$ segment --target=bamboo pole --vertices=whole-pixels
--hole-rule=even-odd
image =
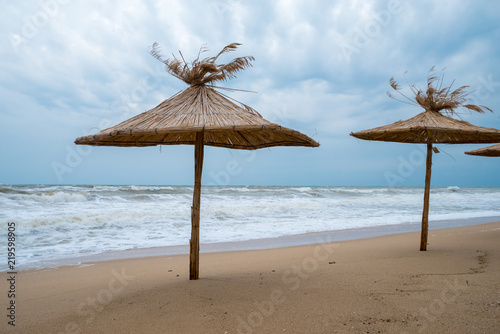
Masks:
[[[195,180],[193,194],[193,204],[191,210],[191,217],[192,227],[190,243],[190,280],[197,280],[199,276],[199,234],[200,212],[201,186],[201,181],[203,164],[204,148],[204,132],[196,132],[195,151]]]
[[[428,235],[428,217],[429,209],[430,187],[431,177],[432,155],[432,139],[429,138],[427,142],[426,172],[425,177],[424,203],[423,209],[422,220],[421,234],[420,251],[426,251]]]

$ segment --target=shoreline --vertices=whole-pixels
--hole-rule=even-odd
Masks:
[[[189,254],[110,260],[78,266],[66,266],[50,269],[17,272],[16,329],[23,333],[228,333],[390,333],[497,333],[500,321],[500,222],[476,225],[432,230],[429,234],[429,248],[425,253],[418,250],[419,232],[411,232],[354,240],[262,250],[234,251],[215,253],[202,253],[200,257],[200,280],[189,281]],[[10,329],[5,320],[0,327]]]
[[[241,241],[233,241],[214,243],[200,243],[200,254],[252,250],[263,250],[317,244],[328,242],[334,242],[354,240],[420,231],[420,222],[416,223],[408,223],[384,225],[350,229],[313,232],[269,238],[254,239]],[[17,270],[34,270],[51,269],[63,266],[77,266],[88,263],[151,257],[189,254],[188,240],[185,245],[179,245],[111,251],[95,254],[51,260],[40,260],[37,266],[27,266],[19,265]],[[436,229],[470,226],[500,221],[500,216],[447,220],[429,221],[429,233]],[[418,239],[414,245],[418,248]]]

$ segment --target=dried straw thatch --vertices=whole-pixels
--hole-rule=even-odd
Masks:
[[[482,113],[486,110],[493,111],[485,106],[480,106],[469,103],[467,86],[463,86],[451,92],[451,86],[442,88],[442,76],[439,80],[432,67],[427,80],[427,88],[424,92],[413,84],[408,85],[415,98],[412,99],[401,91],[401,86],[391,77],[390,82],[391,87],[404,98],[403,102],[422,107],[425,111],[410,119],[375,128],[353,133],[350,135],[360,139],[392,142],[411,143],[420,143],[427,144],[426,175],[425,180],[424,203],[422,218],[422,229],[420,249],[425,251],[427,246],[428,218],[433,143],[457,144],[472,143],[495,143],[500,142],[500,130],[476,126],[464,121],[455,119],[441,114],[457,115],[456,109],[462,107],[468,110]],[[389,97],[397,99],[393,93],[388,92]]]
[[[500,157],[500,144],[496,144],[498,145],[494,145],[487,147],[470,151],[465,152],[465,154],[472,155],[481,156],[496,157]]]
[[[430,141],[434,143],[459,144],[470,143],[495,143],[500,141],[500,130],[472,125],[468,122],[456,119],[443,115],[439,112],[431,111],[425,111],[410,119],[393,123],[388,125],[361,131],[350,134],[353,136],[360,139],[392,142],[411,143],[427,143]]]
[[[425,92],[414,84],[409,84],[410,91],[416,96],[412,99],[402,92],[402,88],[393,77],[390,80],[390,85],[399,95],[405,99],[402,102],[420,106],[427,111],[443,112],[450,115],[457,114],[457,108],[462,107],[472,111],[482,113],[486,110],[493,112],[490,108],[480,105],[482,106],[466,103],[470,101],[468,97],[470,93],[465,90],[470,86],[462,86],[452,91],[451,90],[453,83],[448,87],[442,87],[444,75],[438,78],[435,71],[435,67],[431,67],[427,81],[427,88]],[[392,93],[388,90],[387,95],[392,98],[401,101]]]
[[[190,87],[166,100],[154,108],[129,119],[119,124],[104,130],[95,135],[78,138],[75,143],[80,144],[104,146],[142,146],[194,144],[196,132],[204,132],[204,145],[237,149],[256,149],[274,146],[303,146],[316,147],[320,145],[307,136],[295,131],[267,121],[255,111],[247,107],[242,107],[214,89],[203,85]]]
[[[254,58],[250,56],[237,58],[226,64],[215,63],[222,54],[235,50],[239,44],[233,43],[226,46],[216,56],[200,60],[200,55],[207,49],[201,48],[197,59],[188,64],[180,52],[180,58],[164,59],[160,54],[156,43],[152,46],[151,54],[165,64],[167,72],[187,83],[189,87],[151,109],[119,124],[101,131],[95,135],[77,138],[74,143],[82,145],[111,146],[144,146],[189,144],[195,146],[195,179],[191,219],[192,229],[190,244],[190,279],[197,279],[199,274],[199,233],[201,181],[204,151],[205,145],[238,149],[256,149],[274,146],[296,146],[319,147],[318,143],[304,134],[267,121],[255,110],[215,90],[224,89],[213,84],[234,78],[236,73],[250,66]]]
[[[202,60],[199,59],[201,53],[208,50],[204,47],[201,48],[197,58],[190,65],[185,61],[182,53],[180,53],[181,59],[177,59],[174,55],[173,59],[164,59],[160,53],[158,44],[154,43],[150,53],[156,58],[165,64],[167,72],[191,86],[212,84],[215,82],[222,82],[236,77],[234,74],[250,66],[254,58],[251,56],[239,57],[226,64],[216,64],[216,62],[221,55],[231,51],[235,51],[240,44],[238,43],[233,43],[226,46],[214,57],[209,57]]]

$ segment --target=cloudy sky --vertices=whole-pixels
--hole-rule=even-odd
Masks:
[[[387,98],[391,76],[402,82],[408,81],[423,87],[430,68],[434,65],[444,76],[445,84],[470,85],[474,102],[490,107],[495,113],[475,115],[465,112],[460,117],[476,125],[500,128],[500,3],[495,1],[421,1],[415,2],[383,0],[307,1],[268,1],[190,0],[105,2],[101,1],[39,0],[4,2],[0,17],[0,184],[146,184],[191,185],[193,181],[193,146],[172,146],[139,148],[74,146],[74,138],[101,130],[151,108],[186,87],[185,83],[168,75],[157,60],[148,53],[150,46],[157,41],[167,57],[180,49],[187,60],[195,59],[201,45],[207,45],[211,56],[229,43],[238,42],[243,44],[232,56],[255,56],[252,66],[224,85],[258,93],[229,93],[235,98],[259,111],[265,118],[309,135],[322,145],[318,148],[272,148],[252,152],[206,147],[203,184],[347,186],[423,186],[425,158],[423,145],[361,141],[351,137],[349,133],[390,123],[416,115],[422,109]],[[442,153],[434,155],[432,185],[437,186],[500,186],[500,158],[467,157],[463,152],[486,145],[437,145]]]

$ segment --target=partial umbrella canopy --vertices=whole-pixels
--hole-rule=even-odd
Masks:
[[[468,104],[467,92],[465,91],[468,86],[462,86],[451,92],[451,86],[442,88],[442,80],[433,74],[435,69],[431,69],[431,74],[428,78],[426,91],[416,88],[414,84],[409,86],[415,96],[413,100],[400,92],[401,88],[392,77],[390,81],[391,87],[412,103],[424,108],[425,111],[410,119],[375,128],[353,133],[350,135],[360,139],[391,142],[426,144],[427,148],[426,169],[423,212],[422,219],[420,250],[424,252],[427,248],[429,203],[433,144],[441,143],[450,144],[481,143],[495,143],[500,142],[500,130],[472,125],[468,122],[456,119],[443,115],[442,112],[452,115],[456,114],[455,109],[461,107],[481,113],[485,110],[492,111],[487,107]],[[391,98],[395,98],[393,94],[387,93]]]
[[[226,64],[217,64],[218,57],[227,52],[235,50],[240,44],[236,43],[229,44],[216,56],[200,60],[199,55],[206,50],[202,48],[196,60],[187,64],[183,58],[163,59],[155,42],[150,53],[165,64],[167,72],[187,83],[189,87],[149,110],[94,135],[77,138],[74,143],[81,145],[110,146],[122,146],[195,145],[195,178],[191,216],[192,229],[190,243],[190,279],[199,279],[199,231],[201,184],[204,149],[204,145],[220,147],[251,150],[275,146],[294,146],[319,147],[318,143],[304,134],[268,121],[253,109],[217,91],[223,88],[214,86],[214,82],[225,81],[235,77],[235,73],[251,65],[252,56],[236,58]]]
[[[494,145],[474,150],[465,152],[465,154],[472,155],[480,156],[495,157],[500,157],[500,144],[496,144],[498,145]]]

